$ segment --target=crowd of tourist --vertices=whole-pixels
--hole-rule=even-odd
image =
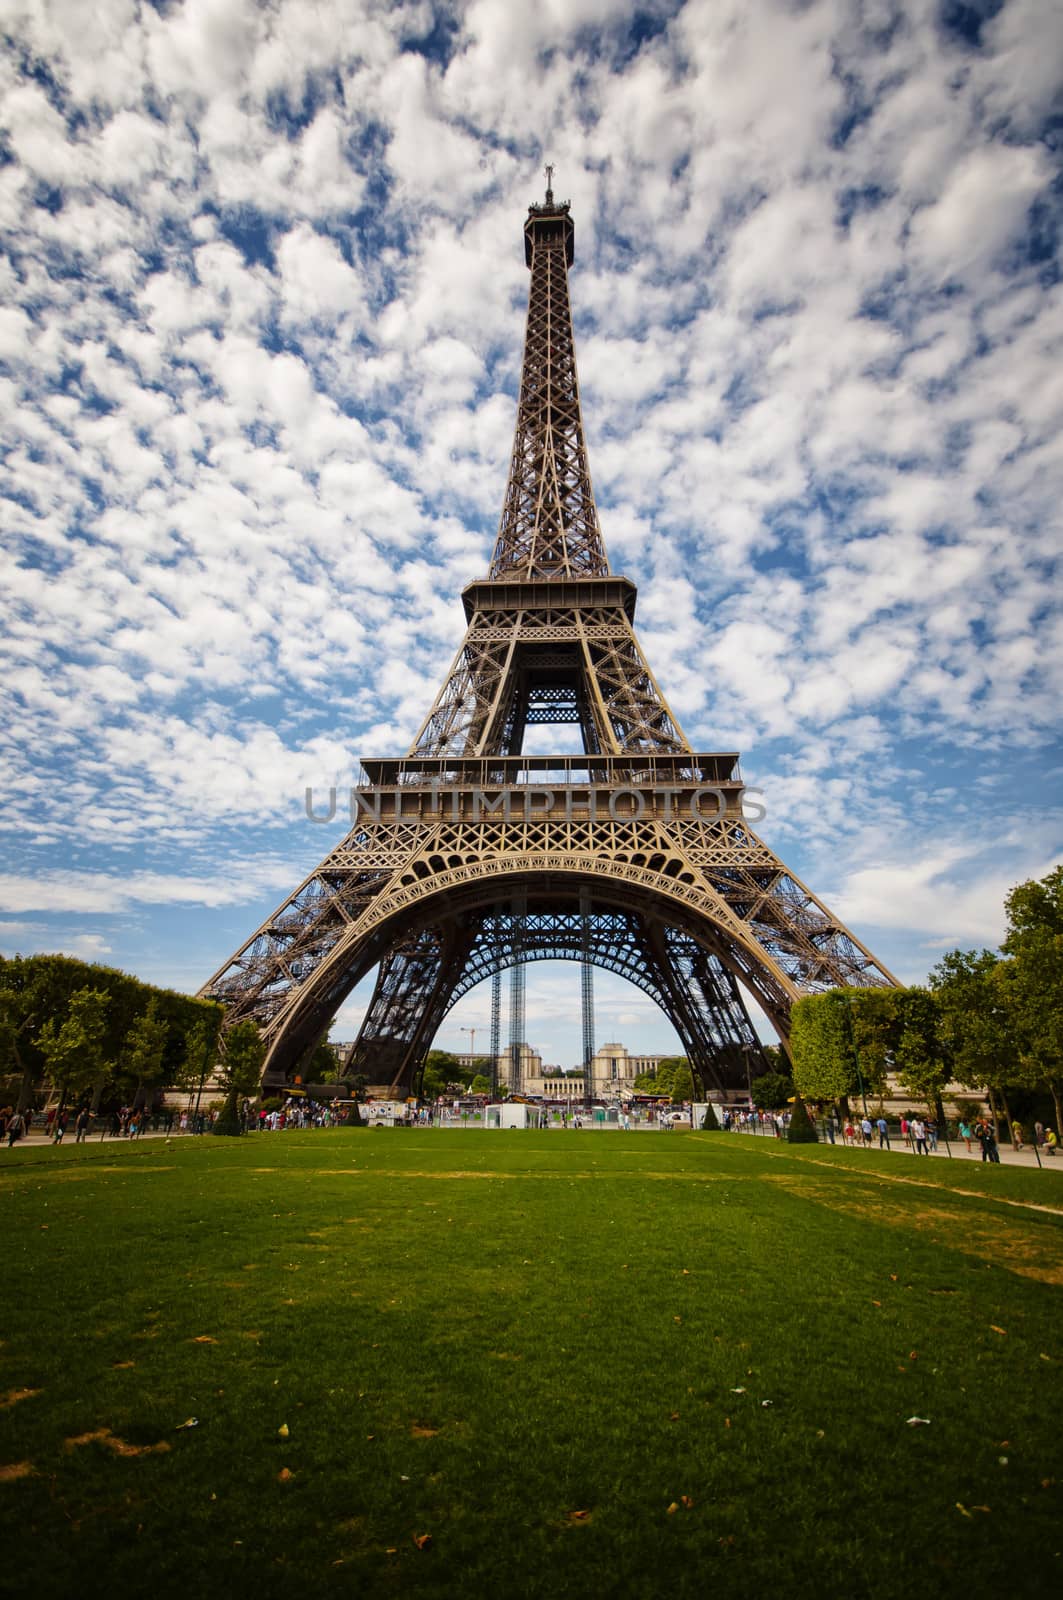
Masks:
[[[71,1108],[53,1106],[42,1112],[25,1112],[11,1105],[0,1108],[0,1143],[11,1147],[38,1128],[56,1145],[72,1133],[74,1142],[81,1143],[92,1133],[105,1138],[137,1139],[145,1132],[203,1134],[210,1131],[218,1116],[218,1107],[195,1109],[122,1107],[95,1114],[86,1106]],[[941,1131],[935,1118],[908,1111],[891,1125],[883,1113],[840,1116],[835,1108],[817,1119],[822,1140],[850,1147],[892,1149],[891,1138],[919,1156],[937,1154],[940,1136],[948,1139],[948,1127]],[[281,1102],[256,1107],[246,1099],[238,1109],[243,1130],[277,1131],[340,1126],[354,1118],[354,1107],[292,1096]],[[792,1115],[790,1109],[770,1111],[726,1106],[718,1111],[723,1130],[786,1138]],[[992,1118],[959,1118],[953,1137],[964,1144],[968,1153],[979,1147],[983,1163],[1000,1163],[998,1136]],[[467,1118],[468,1114],[447,1105],[400,1106],[392,1121],[418,1126],[447,1125]],[[622,1107],[615,1120],[624,1131],[641,1122],[671,1128],[676,1112],[640,1107],[632,1111]],[[1059,1146],[1056,1131],[1036,1120],[1031,1139],[1039,1155],[1054,1157]],[[560,1126],[576,1128],[594,1125],[591,1116],[575,1109],[555,1113]],[[1024,1127],[1014,1120],[1010,1125],[1011,1147],[1020,1153],[1027,1145]],[[361,1116],[372,1118],[372,1104],[361,1107]]]

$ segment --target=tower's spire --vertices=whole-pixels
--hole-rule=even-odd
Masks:
[[[608,575],[609,569],[591,486],[581,412],[566,270],[573,260],[573,225],[568,202],[555,203],[552,187],[553,165],[548,166],[545,204],[532,204],[525,226],[525,249],[531,277],[522,373],[514,445],[504,505],[490,570],[490,577],[520,577],[532,580]]]

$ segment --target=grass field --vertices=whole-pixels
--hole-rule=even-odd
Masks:
[[[4,1151],[0,1169],[4,1264],[0,1334],[0,1588],[22,1595],[285,1595],[684,1596],[1038,1596],[1063,1592],[1063,1368],[1063,1183],[1052,1175],[717,1136],[343,1130]]]

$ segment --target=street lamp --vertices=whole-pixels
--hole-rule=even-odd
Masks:
[[[859,1053],[856,1047],[852,1016],[852,996],[847,992],[843,990],[842,995],[845,1004],[850,1046],[857,1074],[859,1090],[861,1095],[864,1118],[867,1119],[867,1103],[865,1087],[860,1065]]]
[[[753,1101],[751,1083],[751,1075],[750,1056],[753,1048],[747,1040],[742,1046],[745,1064],[747,1081],[747,1091],[750,1116],[752,1117],[753,1111]],[[753,1132],[757,1131],[755,1123]]]
[[[475,1051],[475,1038],[477,1030],[477,1026],[466,1026],[462,1025],[460,1031],[468,1033],[471,1037],[470,1044],[470,1064],[474,1077],[477,1072],[477,1067]]]

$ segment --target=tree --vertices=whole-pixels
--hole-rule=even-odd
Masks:
[[[254,1094],[258,1089],[266,1047],[253,1020],[245,1020],[235,1025],[225,1036],[219,1074],[226,1092],[226,1098],[221,1112],[211,1131],[219,1135],[239,1135],[243,1130],[237,1108],[239,1097]]]
[[[681,1104],[685,1102],[692,1102],[694,1098],[694,1084],[692,1072],[689,1064],[685,1058],[680,1058],[673,1072],[671,1092],[671,1100],[673,1104]]]
[[[929,982],[938,1008],[940,1036],[950,1058],[954,1076],[965,1085],[986,1088],[996,1118],[994,1094],[999,1094],[1010,1125],[1011,1117],[1007,1099],[1007,1085],[1023,1080],[1024,1074],[1016,1044],[1016,1024],[1005,982],[1009,965],[991,951],[967,952],[957,950],[947,953],[929,975]]]
[[[197,1020],[220,1013],[216,1004],[145,984],[122,971],[60,955],[44,954],[0,960],[0,1071],[13,1069],[19,1077],[18,1104],[23,1111],[32,1104],[35,1089],[46,1068],[46,1061],[36,1037],[49,1021],[59,1026],[69,1012],[72,995],[88,988],[106,995],[105,1027],[99,1043],[103,1074],[123,1057],[130,1030],[151,999],[156,999],[159,1019],[167,1024],[168,1035],[160,1081],[172,1081],[181,1073],[182,1042]],[[105,1079],[96,1079],[101,1090]]]
[[[444,1095],[451,1084],[460,1080],[458,1076],[460,1070],[456,1057],[451,1053],[439,1050],[430,1050],[426,1055],[421,1078],[421,1097],[429,1100],[436,1099]]]
[[[492,1091],[491,1079],[483,1073],[476,1075],[469,1086],[470,1093],[476,1095],[490,1095]]]
[[[881,1096],[885,1090],[887,1075],[894,1064],[902,1028],[905,990],[896,988],[849,988],[841,991],[847,998],[858,1089]]]
[[[925,1103],[943,1124],[944,1118],[941,1091],[952,1076],[951,1056],[941,1029],[941,1013],[935,997],[928,989],[913,987],[905,991],[902,1014],[903,1024],[895,1058],[900,1082],[914,1096]]]
[[[882,1092],[901,1032],[900,1011],[905,990],[849,987],[801,999],[793,1007],[790,1045],[793,1061],[793,1079],[797,1092],[813,1101],[840,1101],[855,1093]]]
[[[106,1030],[107,994],[101,990],[82,988],[71,995],[67,1015],[61,1023],[54,1016],[43,1025],[35,1041],[44,1058],[49,1076],[59,1092],[61,1108],[70,1093],[77,1095],[90,1086],[105,1071],[101,1046]]]
[[[824,994],[805,997],[796,1002],[792,1010],[790,1042],[793,1066],[793,1081],[797,1094],[818,1102],[832,1102],[846,1096],[856,1088],[858,1081],[849,996],[850,991],[836,990]]]
[[[715,1108],[712,1102],[708,1100],[701,1124],[702,1131],[721,1131],[720,1125]]]
[[[1046,1087],[1052,1095],[1056,1113],[1057,1131],[1063,1136],[1063,865],[1059,865],[1042,879],[1025,881],[1008,894],[1005,903],[1009,927],[1002,948],[1011,958],[1011,970],[1002,990],[1020,1036],[1020,1058],[1030,1080]]]
[[[693,1081],[687,1058],[682,1056],[661,1058],[654,1071],[637,1075],[633,1084],[634,1090],[639,1093],[667,1095],[675,1102],[693,1098]],[[676,1078],[681,1072],[690,1075],[690,1092],[676,1095]]]
[[[327,1041],[323,1040],[316,1045],[301,1069],[305,1080],[310,1083],[335,1083],[341,1075],[338,1054],[335,1047]]]
[[[220,1007],[212,1006],[189,1027],[185,1039],[184,1059],[175,1079],[181,1088],[196,1094],[196,1108],[197,1112],[203,1085],[215,1064],[218,1050],[218,1039],[223,1013]]]
[[[659,1094],[670,1093],[671,1087],[671,1074],[668,1075],[667,1088],[663,1087],[656,1073],[650,1072],[637,1074],[633,1081],[634,1091],[641,1094]]]
[[[158,1016],[158,999],[152,996],[146,1009],[134,1023],[126,1039],[126,1067],[129,1075],[137,1084],[134,1105],[146,1104],[148,1097],[145,1093],[146,1087],[155,1085],[163,1078],[164,1058],[169,1032],[168,1024]]]
[[[751,1091],[754,1105],[763,1110],[779,1110],[786,1106],[795,1093],[793,1081],[788,1077],[776,1072],[769,1072],[752,1080]]]

